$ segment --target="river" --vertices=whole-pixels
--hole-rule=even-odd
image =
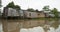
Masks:
[[[21,27],[20,32],[45,32],[45,31],[42,26],[36,26],[38,27],[28,28],[22,28]],[[47,32],[60,32],[60,26],[59,24],[58,28],[55,29],[54,27],[49,27],[49,31],[48,29]],[[0,32],[3,32],[2,23],[0,21]]]
[[[0,22],[0,32],[3,32],[2,26],[2,22]]]
[[[39,27],[28,28],[30,29],[22,28],[21,28],[20,32],[44,32],[44,31],[43,27],[37,26]],[[56,30],[54,27],[50,27],[50,31],[49,29],[48,32],[60,32],[60,24],[59,26]],[[2,24],[0,24],[0,32],[3,32],[2,28]]]

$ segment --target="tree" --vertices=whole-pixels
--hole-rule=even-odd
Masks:
[[[45,17],[47,17],[47,15],[50,11],[49,6],[45,6],[44,5],[43,10],[45,14]]]
[[[50,11],[49,6],[44,6],[43,9],[45,11],[49,11],[49,9]]]
[[[20,10],[21,9],[20,6],[16,5],[15,4],[15,9]]]
[[[29,8],[26,10],[31,11],[36,11],[32,8]]]
[[[54,10],[53,8],[51,12],[56,16],[54,17],[56,17],[60,16],[58,15],[58,11],[55,7]]]
[[[10,8],[14,8],[15,7],[14,2],[10,2],[12,3],[9,3],[6,7]]]
[[[38,8],[37,10],[36,8],[36,12],[39,12]]]
[[[52,25],[54,27],[56,28],[54,29],[58,28],[59,24],[59,19],[60,21],[59,17],[58,19],[59,15],[58,11],[55,7],[54,10],[53,8],[51,12],[55,15],[55,19],[54,17],[55,21]]]
[[[17,10],[20,10],[21,9],[19,5],[15,5],[14,2],[11,2],[5,7],[9,8],[13,8]]]
[[[16,10],[18,13],[19,15],[20,13],[19,9],[20,10],[21,9],[19,5],[15,5],[13,1],[11,2],[5,7],[10,8],[16,9]]]
[[[49,18],[46,18],[47,17],[49,17],[47,15],[50,11],[48,4],[47,6],[44,6],[43,9],[45,15],[45,19],[45,24],[49,24],[48,23],[47,19]]]

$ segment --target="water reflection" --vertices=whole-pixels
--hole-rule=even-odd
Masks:
[[[2,27],[2,23],[0,21],[0,32],[3,32]]]
[[[20,32],[45,32],[43,28],[44,27],[39,26],[38,27],[28,28],[29,29],[23,28],[21,28]],[[50,27],[49,29],[51,29],[47,31],[50,32],[60,32],[60,24],[56,30],[54,27]],[[0,32],[4,32],[2,30],[2,24],[0,24]]]
[[[44,32],[44,29],[41,27],[40,26],[36,27],[27,29],[21,29],[20,32]]]
[[[30,29],[23,28],[19,31],[21,32],[45,32],[43,28],[44,27],[37,26],[39,27],[29,28]],[[60,24],[59,26],[56,30],[54,27],[50,27],[50,30],[47,30],[47,32],[60,32]]]
[[[49,29],[48,32],[55,32],[55,28],[54,27],[50,27],[50,31]]]
[[[60,24],[59,26],[56,30],[56,32],[60,32]]]
[[[50,30],[47,30],[47,32],[60,32],[60,25],[59,25],[59,22],[56,21],[56,22],[54,21],[49,22],[50,23],[51,27],[49,28]],[[22,28],[20,29],[20,32],[45,32],[45,30],[43,29],[43,27],[39,26],[38,27],[28,28],[27,30],[26,28]],[[9,22],[10,25],[8,25],[8,27],[14,23],[14,26],[13,27],[17,25],[18,26],[18,25],[17,25],[19,22]],[[2,24],[0,24],[0,32],[2,32]],[[55,29],[55,27],[57,27],[58,26],[58,28]],[[17,21],[16,19],[15,21]],[[12,20],[9,20],[12,21]],[[17,23],[17,24],[16,23]],[[20,23],[21,24],[21,23]],[[16,24],[16,25],[15,24]]]

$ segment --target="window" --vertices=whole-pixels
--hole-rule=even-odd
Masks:
[[[38,16],[40,15],[39,13]]]
[[[31,13],[29,13],[29,16],[31,16]]]

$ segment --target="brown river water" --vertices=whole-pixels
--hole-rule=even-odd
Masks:
[[[7,32],[45,32],[44,28],[43,28],[45,24],[45,20],[9,20],[5,19],[7,20],[0,20],[0,32],[4,32],[2,31]],[[59,22],[52,21],[48,22],[49,24],[48,23],[49,29],[46,31],[49,32],[59,32],[60,31],[60,27]],[[56,27],[58,24],[58,26],[55,30],[55,25]]]

